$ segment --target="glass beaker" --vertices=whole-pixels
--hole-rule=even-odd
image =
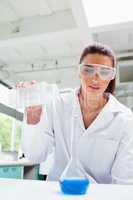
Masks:
[[[16,106],[19,110],[19,108],[23,109],[30,106],[43,105],[43,104],[45,105],[49,100],[51,98],[55,95],[57,88],[58,87],[54,84],[48,84],[44,82],[40,82],[42,83],[33,84],[35,85],[30,85],[25,88],[20,88],[16,89]]]
[[[24,112],[24,121],[26,121],[26,124],[37,125],[38,125],[38,123],[42,118],[44,111],[46,116],[47,110],[47,106],[52,100],[57,93],[59,93],[58,89],[56,85],[57,84],[49,84],[45,82],[40,82],[42,83],[37,83],[33,85],[30,85],[30,83],[27,87],[23,88],[16,88],[15,91],[16,96],[15,103],[16,101],[15,106],[16,110],[22,110],[20,111]],[[17,112],[16,113],[17,115]]]
[[[41,105],[41,85],[38,83],[34,85],[30,85],[24,88],[17,88],[16,91],[16,106],[19,110],[19,108],[23,109],[30,106]]]

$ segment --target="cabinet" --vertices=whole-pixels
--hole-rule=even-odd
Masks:
[[[23,166],[0,166],[0,178],[11,178],[22,179],[23,177]]]
[[[31,179],[38,180],[39,178],[39,164],[22,163],[21,164],[19,163],[1,164],[0,162],[0,178],[7,178],[24,179]]]

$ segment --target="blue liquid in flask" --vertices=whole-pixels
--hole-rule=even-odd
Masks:
[[[81,195],[86,194],[89,184],[89,180],[88,179],[78,178],[69,178],[71,179],[67,178],[69,179],[65,179],[61,181],[60,182],[61,191],[65,194],[74,195]]]

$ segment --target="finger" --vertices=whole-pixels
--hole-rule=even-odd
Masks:
[[[25,81],[22,85],[23,88],[29,88],[36,84],[36,81]]]
[[[29,85],[31,85],[29,81],[24,81],[26,82],[23,82],[22,86],[23,88],[27,88],[31,86]]]
[[[23,83],[24,82],[20,82],[16,84],[16,88],[21,88]]]
[[[37,83],[37,81],[36,80],[32,80],[31,83],[32,85]]]

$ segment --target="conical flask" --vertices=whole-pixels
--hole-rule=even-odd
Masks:
[[[73,117],[72,123],[71,138],[71,157],[69,162],[62,174],[60,178],[60,183],[62,192],[66,194],[85,194],[87,190],[89,184],[89,180],[87,174],[81,164],[79,160],[78,161],[77,151],[78,135],[76,131],[74,131],[74,125],[76,125],[76,119],[75,121]]]

